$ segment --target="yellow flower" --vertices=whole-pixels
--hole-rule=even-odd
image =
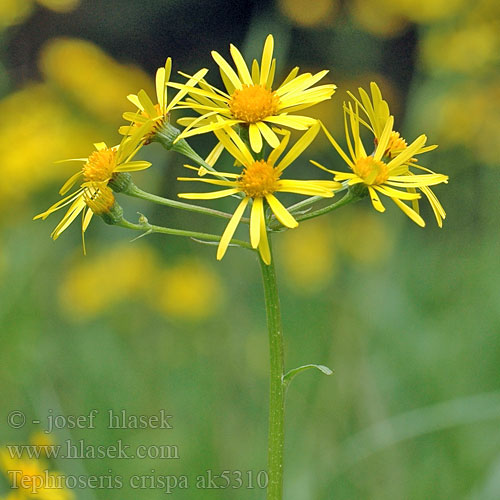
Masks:
[[[283,172],[308,146],[316,136],[319,130],[318,122],[303,135],[276,165],[277,160],[288,144],[289,134],[286,135],[266,159],[256,159],[235,131],[231,128],[215,129],[215,133],[220,142],[243,167],[243,172],[239,174],[221,172],[216,174],[205,169],[196,169],[201,176],[207,174],[217,177],[213,179],[179,178],[183,181],[198,181],[227,188],[219,191],[206,193],[181,193],[178,197],[192,199],[216,199],[239,193],[244,195],[228,224],[221,238],[217,253],[217,260],[222,259],[247,206],[251,199],[250,230],[250,242],[253,248],[258,248],[264,262],[270,265],[271,258],[267,234],[264,206],[266,203],[283,226],[290,228],[297,227],[298,223],[276,197],[274,193],[281,192],[296,193],[311,196],[333,197],[333,190],[341,186],[338,182],[315,180],[286,180],[280,178]]]
[[[197,118],[182,118],[177,122],[188,126],[179,137],[183,138],[238,124],[248,127],[249,139],[253,151],[260,152],[263,144],[262,137],[273,148],[278,148],[280,141],[269,125],[283,126],[299,130],[306,130],[315,124],[316,120],[306,116],[291,114],[331,98],[336,88],[332,83],[311,88],[327,74],[327,69],[314,74],[306,73],[297,76],[299,68],[295,67],[279,87],[273,91],[273,85],[276,61],[273,57],[274,38],[270,34],[265,41],[260,66],[255,59],[250,72],[241,53],[233,44],[229,47],[237,71],[218,53],[213,50],[212,55],[220,70],[226,92],[217,89],[202,79],[199,83],[200,88],[192,88],[188,91],[191,97],[182,104],[202,115]],[[185,88],[178,84],[168,84],[177,88]]]
[[[167,84],[170,78],[172,63],[171,58],[167,58],[165,66],[158,69],[156,73],[156,84],[157,104],[154,104],[146,92],[142,88],[137,95],[133,94],[128,95],[127,99],[138,108],[139,113],[135,112],[126,112],[122,115],[124,119],[133,123],[134,127],[142,126],[153,119],[154,125],[147,135],[147,141],[149,141],[155,133],[164,123],[168,121],[168,116],[171,111],[187,93],[189,88],[196,84],[199,80],[205,76],[208,71],[206,68],[199,71],[186,83],[185,88],[181,89],[170,102],[168,102],[167,89]],[[134,129],[129,126],[121,126],[119,132],[125,135],[130,133]]]
[[[146,161],[131,161],[143,143],[143,135],[148,130],[144,127],[135,132],[133,136],[124,138],[118,146],[109,148],[105,143],[95,143],[96,150],[87,158],[74,159],[68,161],[84,161],[83,167],[66,181],[59,192],[62,197],[80,180],[84,181],[77,190],[56,203],[44,212],[34,217],[34,219],[45,219],[54,212],[70,205],[68,210],[63,218],[50,235],[55,241],[62,233],[75,219],[82,212],[82,239],[84,243],[84,234],[91,220],[94,213],[101,214],[105,213],[114,205],[114,197],[107,185],[116,173],[142,170],[148,168],[151,164]]]
[[[384,129],[390,117],[390,111],[387,102],[383,99],[379,88],[375,82],[370,83],[371,98],[364,89],[359,88],[360,100],[350,92],[348,93],[357,107],[363,112],[367,119],[367,121],[358,116],[356,119],[370,130],[371,130],[375,137],[374,141],[376,147],[380,143]],[[384,150],[382,156],[390,161],[406,150],[408,146],[406,141],[397,131],[391,130]],[[432,191],[427,185],[419,186],[419,188],[429,201],[434,213],[438,226],[442,228],[442,222],[446,215],[445,211]],[[404,160],[403,165],[407,167],[406,175],[415,175],[410,169],[414,168],[432,173],[426,169],[417,165],[417,159],[411,156]],[[421,154],[435,149],[438,145],[433,145],[425,147],[421,147],[415,154]],[[412,199],[412,205],[414,210],[418,215],[419,211],[419,204],[418,199]],[[352,114],[352,107],[343,107],[348,114]],[[415,194],[415,187],[408,186],[408,191]]]
[[[409,201],[414,202],[420,198],[419,189],[427,195],[439,224],[446,215],[439,202],[428,186],[448,182],[448,177],[444,175],[435,173],[427,169],[408,162],[412,157],[428,150],[424,147],[427,139],[425,135],[420,135],[413,143],[406,147],[392,158],[386,154],[390,139],[393,133],[393,116],[389,116],[382,131],[373,154],[367,155],[360,137],[360,122],[358,105],[354,111],[351,104],[345,108],[344,114],[346,137],[350,157],[345,153],[328,131],[324,128],[325,133],[333,146],[351,169],[352,173],[347,173],[330,170],[315,162],[311,162],[333,174],[336,181],[347,181],[350,186],[358,184],[367,187],[374,209],[383,213],[385,209],[379,197],[379,193],[391,198],[397,206],[417,224],[424,228],[425,223],[418,211],[418,205],[413,204],[413,209],[402,201]],[[410,165],[428,173],[416,175],[409,171]]]

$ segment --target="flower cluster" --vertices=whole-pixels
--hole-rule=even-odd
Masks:
[[[232,44],[229,49],[234,67],[216,51],[211,54],[220,71],[225,89],[218,89],[205,80],[208,70],[202,68],[192,76],[180,73],[187,80],[183,83],[171,81],[172,62],[169,57],[156,74],[156,104],[143,89],[127,98],[138,109],[122,114],[128,124],[119,128],[123,138],[117,146],[109,147],[100,142],[88,157],[71,160],[83,162],[83,167],[68,179],[59,192],[64,198],[36,217],[44,219],[54,212],[68,206],[68,210],[51,235],[55,239],[82,213],[82,236],[94,214],[102,215],[108,223],[117,223],[130,228],[184,235],[214,241],[212,235],[164,228],[160,231],[143,217],[138,226],[124,221],[122,209],[116,203],[114,192],[136,195],[159,203],[227,218],[228,222],[218,242],[217,259],[221,259],[232,243],[258,250],[263,263],[270,264],[272,256],[268,235],[271,231],[297,227],[300,220],[325,213],[342,205],[331,204],[316,212],[305,213],[313,204],[333,197],[336,192],[348,189],[349,201],[369,195],[374,208],[380,212],[386,210],[379,195],[387,196],[419,226],[426,225],[420,214],[419,201],[422,193],[428,199],[440,228],[446,214],[430,187],[447,181],[447,177],[433,172],[420,164],[417,157],[435,148],[426,144],[426,135],[421,135],[408,145],[394,127],[394,118],[376,83],[371,83],[370,94],[359,88],[359,98],[349,92],[350,101],[344,104],[347,153],[318,119],[302,114],[304,110],[331,98],[337,87],[331,83],[317,84],[327,76],[328,70],[302,74],[294,67],[280,85],[275,85],[276,61],[273,57],[274,39],[270,34],[265,41],[260,61],[255,60],[248,66],[240,51]],[[187,192],[178,194],[183,199],[205,200],[229,197],[236,200],[234,212],[230,214],[145,194],[133,185],[125,173],[149,168],[150,162],[134,159],[140,148],[152,142],[160,142],[166,149],[180,152],[198,164],[186,167],[197,172],[197,177],[179,177],[180,181],[213,185],[222,189],[211,192]],[[288,179],[284,171],[301,156],[322,129],[351,172],[337,171],[311,160],[313,164],[333,176],[326,179]],[[204,133],[212,134],[218,142],[205,160],[192,150],[185,139]],[[309,198],[287,208],[278,198],[279,193],[293,193]],[[233,238],[240,222],[249,224],[249,244]],[[234,171],[217,168],[223,150],[234,158]],[[171,124],[170,113],[175,110],[193,113],[198,116],[183,116],[176,122],[185,128],[179,130]],[[366,150],[361,137],[363,127],[373,134],[373,151]],[[168,99],[168,88],[177,90],[174,98]],[[291,141],[292,132],[299,136]],[[243,217],[248,207],[249,218]],[[77,189],[68,194],[78,184]]]

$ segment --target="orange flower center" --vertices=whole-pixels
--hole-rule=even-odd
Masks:
[[[260,160],[244,168],[244,170],[239,180],[239,185],[242,191],[248,196],[254,198],[264,197],[269,194],[274,193],[277,189],[277,183],[281,173],[264,160]]]
[[[83,172],[84,180],[87,181],[101,182],[110,179],[116,166],[116,150],[111,148],[107,148],[92,153],[83,167]]]
[[[388,167],[384,162],[375,160],[372,156],[357,159],[353,170],[363,180],[366,185],[379,185],[384,183],[389,177]]]
[[[280,100],[277,94],[261,85],[251,85],[253,86],[244,85],[242,89],[236,89],[233,93],[229,105],[230,111],[235,118],[241,120],[246,123],[255,123],[267,117],[277,114],[279,107]]]
[[[404,149],[408,146],[407,145],[406,141],[400,136],[399,132],[392,131],[390,136],[386,150],[384,152],[383,156],[392,159]],[[375,146],[379,145],[378,144],[378,140],[379,139],[375,138]]]

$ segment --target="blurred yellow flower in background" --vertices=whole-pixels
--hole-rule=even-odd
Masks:
[[[62,309],[66,314],[76,320],[87,320],[103,314],[127,302],[143,305],[154,309],[166,317],[189,322],[197,322],[210,317],[216,314],[225,297],[223,285],[217,273],[212,267],[197,259],[184,257],[167,265],[162,262],[153,249],[145,243],[132,245],[129,243],[117,245],[83,261],[69,262],[69,269],[59,287],[59,302]]]
[[[139,87],[152,91],[152,83],[150,78],[136,66],[119,63],[94,44],[83,40],[62,38],[52,40],[47,43],[41,52],[40,67],[47,80],[54,84],[86,111],[101,120],[117,126],[120,122],[123,109],[126,104],[126,96]]]
[[[0,130],[0,152],[2,159],[0,166],[0,174],[2,178],[0,185],[0,207],[20,205],[34,191],[62,177],[65,173],[60,167],[50,164],[62,155],[70,156],[85,150],[92,141],[95,131],[91,125],[75,116],[55,92],[47,84],[33,84],[0,100],[0,113],[4,116],[16,117],[16,119],[8,120]],[[23,110],[30,109],[29,113]]]
[[[393,4],[386,6],[385,0],[352,0],[347,4],[351,15],[356,23],[366,32],[382,37],[394,37],[405,31],[409,27],[409,22],[396,8],[392,8]]]
[[[70,266],[59,288],[59,301],[62,308],[69,316],[73,316],[77,319],[85,319],[94,317],[127,300],[142,300],[147,293],[158,266],[157,258],[152,250],[146,245],[132,245],[128,243],[115,246],[101,253]]]
[[[338,260],[333,231],[330,220],[318,218],[301,224],[297,230],[285,232],[277,242],[277,252],[279,256],[278,260],[285,269],[283,275],[285,280],[301,293],[312,293],[322,289],[331,281],[337,270]]]
[[[459,26],[455,26],[433,30],[423,39],[421,49],[421,59],[426,68],[433,72],[440,73],[448,71],[464,74],[470,74],[475,77],[479,77],[478,72],[489,73],[500,61],[500,21],[488,19],[480,23],[469,23]]]
[[[278,0],[278,7],[282,14],[286,16],[293,23],[300,26],[311,27],[329,25],[333,23],[340,8],[339,0],[316,0],[313,2],[306,0]]]
[[[34,446],[38,447],[43,451],[44,447],[51,446],[55,444],[55,442],[51,434],[43,431],[39,431],[34,433],[30,436],[30,444]]]
[[[194,258],[183,258],[155,275],[151,287],[154,294],[151,298],[151,303],[161,312],[168,317],[185,320],[189,322],[199,322],[216,314],[224,299],[224,289],[218,274],[207,264]]]
[[[63,479],[58,472],[48,470],[47,464],[40,459],[24,457],[20,458],[16,457],[12,457],[10,451],[6,448],[0,451],[0,467],[11,484],[13,488],[17,489],[13,498],[25,498],[26,500],[36,498],[43,500],[72,500],[74,497],[73,493],[65,487]]]
[[[53,11],[62,13],[74,10],[79,4],[81,0],[36,0],[36,2],[33,0],[2,0],[0,3],[0,28],[14,25],[23,22],[34,10],[36,3]]]
[[[355,209],[349,213],[344,213],[335,226],[336,233],[343,236],[335,240],[339,251],[350,261],[355,265],[363,265],[372,268],[388,260],[394,247],[395,241],[395,235],[394,228],[389,227],[385,221],[372,212],[368,212],[363,210]]]
[[[344,267],[346,263],[356,267],[365,266],[370,270],[381,265],[388,260],[394,247],[395,237],[394,229],[389,227],[384,219],[370,212],[353,207],[353,210],[339,213],[337,217],[320,218],[305,222],[296,231],[286,231],[276,243],[280,266],[284,269],[283,278],[296,293],[302,295],[311,295],[319,293],[334,282],[340,268]]]

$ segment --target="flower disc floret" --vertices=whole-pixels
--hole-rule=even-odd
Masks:
[[[394,158],[398,154],[404,150],[408,145],[405,139],[401,137],[400,133],[396,131],[392,131],[390,135],[387,147],[382,156],[390,159]],[[375,146],[378,146],[379,139],[375,136],[374,141]]]
[[[280,101],[279,96],[274,92],[261,85],[244,85],[242,89],[235,89],[229,102],[229,107],[232,114],[236,119],[241,120],[246,123],[255,123],[268,117],[278,113]]]
[[[248,196],[252,198],[264,197],[275,192],[278,188],[277,184],[280,174],[280,172],[264,160],[260,160],[253,163],[245,168],[239,180],[241,190]]]
[[[117,153],[116,149],[110,148],[105,148],[91,153],[83,167],[83,177],[85,182],[102,182],[108,180],[112,175],[116,166],[116,157]]]
[[[389,171],[387,166],[384,162],[375,160],[372,156],[362,157],[357,159],[352,170],[368,185],[380,185],[386,182],[389,177]]]

